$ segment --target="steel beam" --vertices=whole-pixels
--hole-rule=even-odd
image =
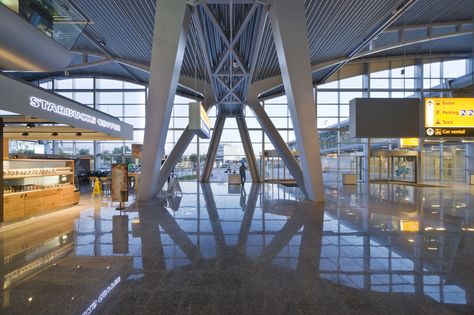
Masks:
[[[195,134],[190,129],[189,131],[189,125],[183,132],[165,161],[161,167],[160,173],[158,177],[158,189],[161,190],[165,182],[166,182],[172,171],[176,166],[180,159],[191,142]],[[212,106],[210,102],[214,99],[214,97],[211,92],[205,100],[204,106],[207,112]]]
[[[324,190],[322,176],[319,139],[317,131],[316,115],[309,50],[305,20],[304,0],[292,1],[274,0],[269,9],[269,13],[275,46],[282,75],[283,82],[291,115],[302,168],[307,198],[314,201],[324,201]]]
[[[255,183],[260,183],[260,177],[258,171],[256,160],[253,148],[245,119],[243,116],[239,115],[236,118],[238,128],[245,153],[249,169],[252,177],[252,181]]]
[[[139,200],[148,200],[153,198],[158,194],[159,188],[157,178],[159,177],[161,165],[172,108],[180,74],[181,67],[184,55],[191,13],[186,0],[157,0],[152,52],[149,86],[149,91],[146,109],[146,119],[144,143],[142,175],[139,196]]]
[[[204,58],[204,62],[206,63],[206,70],[215,96],[216,98],[218,94],[218,90],[215,83],[212,79],[213,75],[211,67],[210,59],[210,55],[208,51],[208,44],[204,37],[204,32],[202,24],[200,15],[198,9],[194,6],[193,13],[194,21],[197,33],[197,38],[199,42],[200,47],[201,47]]]
[[[183,132],[170,153],[161,167],[157,182],[158,190],[161,190],[171,173],[189,145],[195,135],[195,133],[189,129],[189,125]]]
[[[263,130],[285,163],[292,176],[293,176],[302,192],[307,196],[304,180],[301,168],[293,155],[284,141],[281,137],[278,131],[265,111],[258,101],[258,100],[249,99],[247,103],[255,115],[257,119]]]
[[[212,171],[218,147],[220,141],[226,118],[223,116],[218,116],[215,122],[215,124],[211,139],[208,150],[206,162],[204,166],[202,177],[201,181],[205,183],[209,181]]]

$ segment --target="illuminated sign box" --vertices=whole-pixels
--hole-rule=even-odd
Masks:
[[[98,132],[115,137],[126,139],[133,139],[133,126],[121,121],[117,118],[59,95],[0,74],[0,94],[2,97],[0,100],[0,109],[22,115],[30,116],[48,121]]]
[[[474,98],[425,98],[424,106],[424,132],[426,137],[474,137]]]
[[[400,138],[400,148],[414,148],[418,147],[419,143],[419,139],[417,138]]]
[[[210,137],[210,121],[208,116],[204,108],[200,102],[189,102],[189,126],[190,130],[194,131],[199,137],[207,139]]]
[[[400,220],[400,230],[404,232],[418,232],[419,230],[419,222],[415,220]]]

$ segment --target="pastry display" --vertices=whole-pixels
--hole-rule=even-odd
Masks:
[[[73,171],[71,167],[57,167],[55,168],[40,168],[18,169],[14,169],[4,170],[3,174],[7,177],[10,176],[28,176],[35,175],[33,176],[46,175],[60,175],[69,174]]]
[[[18,185],[4,186],[4,194],[32,191],[36,190],[47,189],[64,187],[72,185],[69,183],[58,183],[56,184],[42,185],[38,184]]]

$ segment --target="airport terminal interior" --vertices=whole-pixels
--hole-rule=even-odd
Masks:
[[[0,175],[0,314],[474,314],[474,0],[0,0],[0,153],[3,159]]]

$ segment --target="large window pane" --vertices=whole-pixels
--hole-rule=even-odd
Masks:
[[[349,78],[340,80],[340,87],[341,89],[345,89],[349,88],[351,89],[362,88],[362,77],[361,75],[359,76],[351,77]]]
[[[444,61],[443,64],[443,74],[445,78],[456,78],[462,76],[466,74],[466,60],[463,59],[461,60]]]
[[[123,104],[123,96],[122,92],[97,92],[97,100],[98,104]]]
[[[116,117],[122,117],[123,113],[123,106],[121,105],[119,105],[115,104],[117,105],[97,105],[97,107],[96,108],[101,111],[109,114]]]
[[[97,79],[96,83],[98,89],[122,89],[123,87],[123,82],[121,81],[106,79]]]
[[[337,104],[338,102],[338,92],[326,92],[318,91],[317,94],[317,103],[320,104],[324,103],[327,104]]]
[[[264,108],[269,117],[280,117],[287,116],[288,114],[288,106],[286,105],[267,105],[266,103]]]

